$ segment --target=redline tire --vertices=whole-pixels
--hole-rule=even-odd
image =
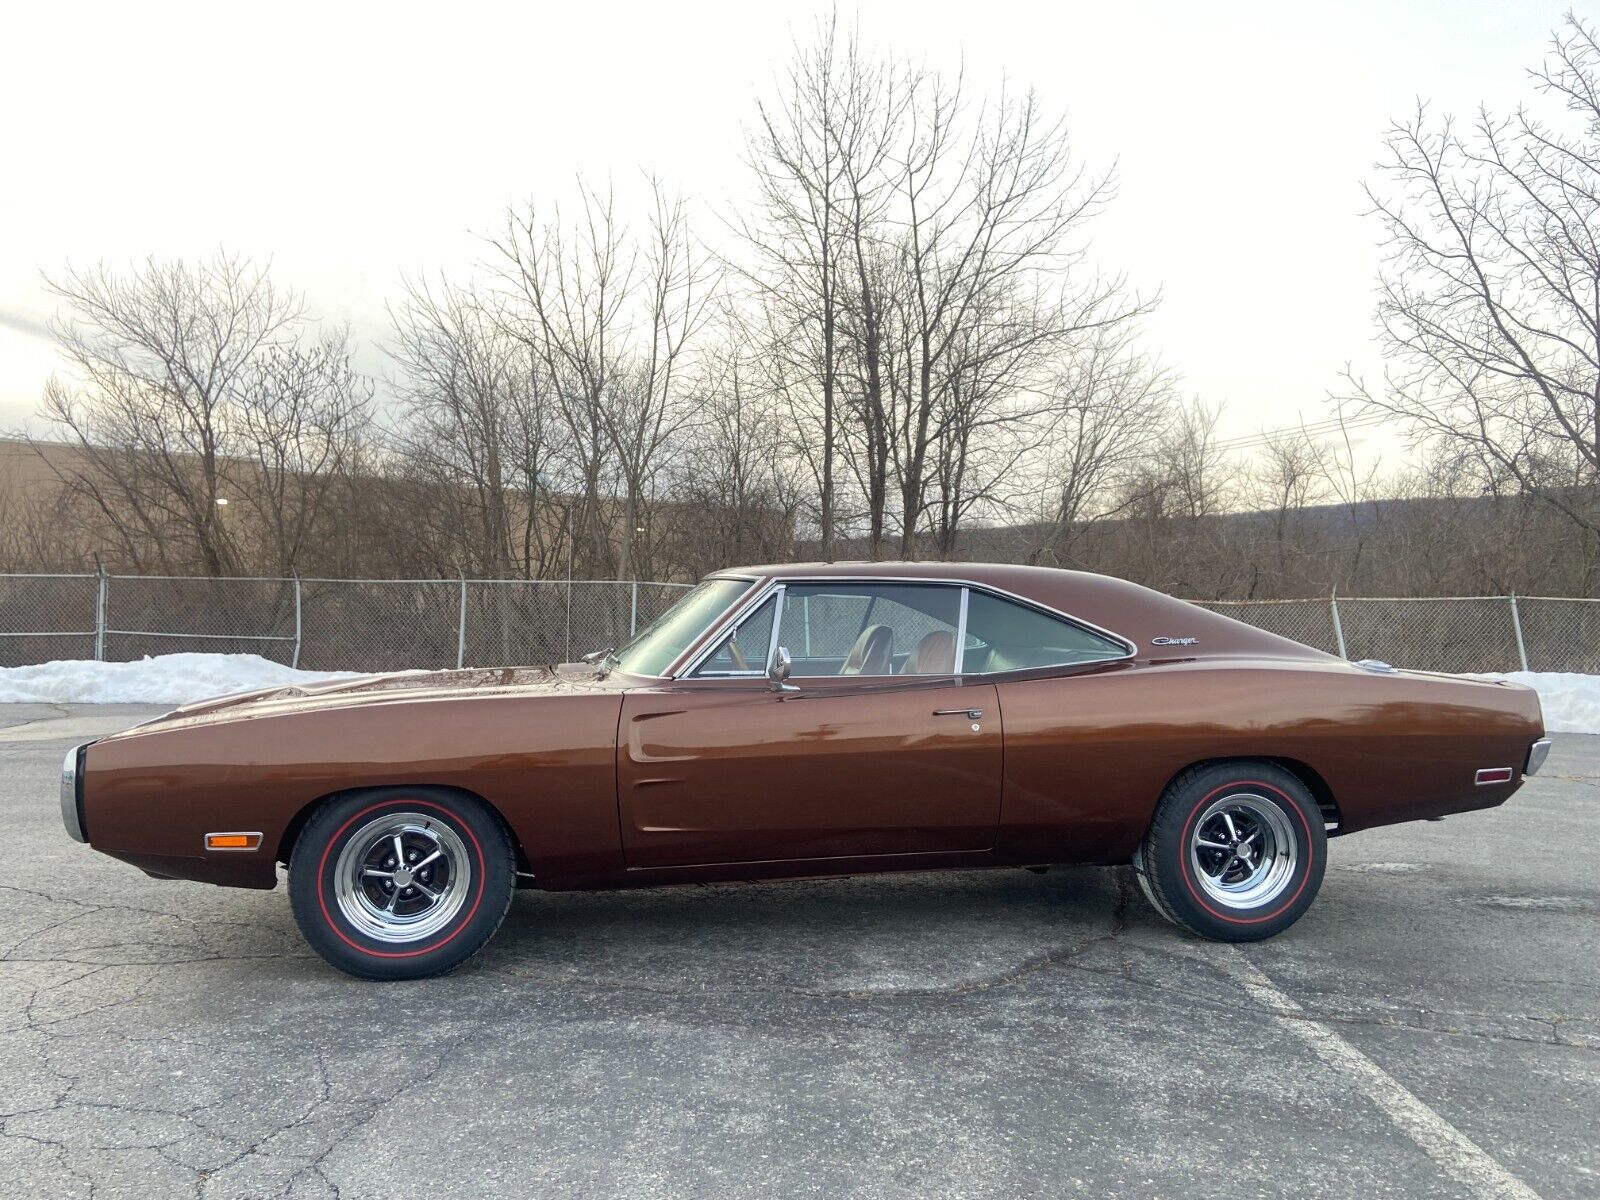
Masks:
[[[467,960],[491,938],[505,917],[516,882],[515,856],[510,836],[499,816],[477,799],[443,789],[424,787],[385,787],[347,794],[326,803],[313,814],[296,842],[289,866],[289,894],[296,921],[310,946],[331,965],[348,974],[371,980],[420,979],[448,972]]]
[[[1133,865],[1146,896],[1161,915],[1204,938],[1233,942],[1264,940],[1290,927],[1303,915],[1317,895],[1326,868],[1327,842],[1322,813],[1302,782],[1286,770],[1267,763],[1231,762],[1185,771],[1165,791]]]

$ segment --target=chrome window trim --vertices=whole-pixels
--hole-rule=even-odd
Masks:
[[[953,677],[959,681],[963,677],[965,628],[968,593],[973,589],[1020,604],[1102,637],[1125,648],[1122,656],[1080,662],[972,673],[972,678],[984,678],[1029,672],[1065,670],[1125,662],[1137,657],[1138,647],[1133,640],[1036,600],[994,585],[957,577],[917,577],[841,574],[837,575],[768,576],[768,586],[756,590],[732,619],[735,625],[771,592],[784,590],[788,585],[803,586],[814,583],[839,583],[909,585],[932,585],[961,588],[957,669],[952,676],[856,675],[853,679],[909,680]],[[676,664],[666,677],[676,680],[686,678],[715,647],[719,640],[702,647],[685,665]],[[775,615],[773,642],[774,651],[781,626],[784,598],[780,595],[778,611]],[[758,579],[761,577],[719,573],[706,578]],[[795,679],[844,678],[831,676],[800,676]]]
[[[953,662],[955,677],[959,679],[963,675],[966,635],[968,619],[968,607],[971,588],[970,584],[961,589],[956,637],[956,648]]]
[[[764,668],[769,668],[774,661],[779,642],[780,633],[786,600],[786,583],[780,582],[775,589],[776,595],[776,605],[773,624],[769,641],[769,645]],[[809,619],[809,607],[806,613]]]

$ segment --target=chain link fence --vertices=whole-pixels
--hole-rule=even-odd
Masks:
[[[0,575],[0,666],[19,666],[59,659],[125,660],[184,651],[251,653],[306,669],[367,671],[568,661],[594,650],[618,645],[669,607],[688,585],[621,581],[233,579],[95,575]],[[1530,670],[1600,673],[1600,600],[1516,597],[1355,598],[1202,603],[1203,607],[1345,658],[1374,658],[1409,668],[1456,672]]]
[[[1200,606],[1351,660],[1378,659],[1400,667],[1447,672],[1499,672],[1521,670],[1600,673],[1600,600],[1502,596],[1498,597],[1354,598],[1249,602],[1207,602]]]
[[[393,580],[275,579],[89,575],[0,575],[0,666],[26,665],[60,659],[128,660],[179,652],[252,653],[288,665],[317,670],[375,671],[569,661],[591,651],[619,645],[669,607],[688,585],[639,581]]]

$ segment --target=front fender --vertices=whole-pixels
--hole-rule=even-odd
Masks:
[[[84,757],[82,788],[85,833],[93,847],[156,873],[235,886],[272,887],[286,829],[304,807],[331,793],[376,786],[432,785],[458,788],[482,797],[505,818],[537,875],[616,870],[622,860],[615,799],[615,742],[620,693],[599,691],[525,696],[512,690],[494,694],[362,703],[357,705],[157,722],[90,745]],[[203,838],[216,831],[261,832],[259,852],[207,851]]]

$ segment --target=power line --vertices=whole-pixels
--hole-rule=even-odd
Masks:
[[[1267,444],[1281,436],[1299,434],[1309,437],[1321,437],[1344,430],[1373,428],[1386,422],[1390,418],[1388,413],[1373,413],[1348,419],[1330,418],[1325,420],[1233,437],[1214,442],[1212,447],[1219,450],[1237,450],[1253,448]]]

